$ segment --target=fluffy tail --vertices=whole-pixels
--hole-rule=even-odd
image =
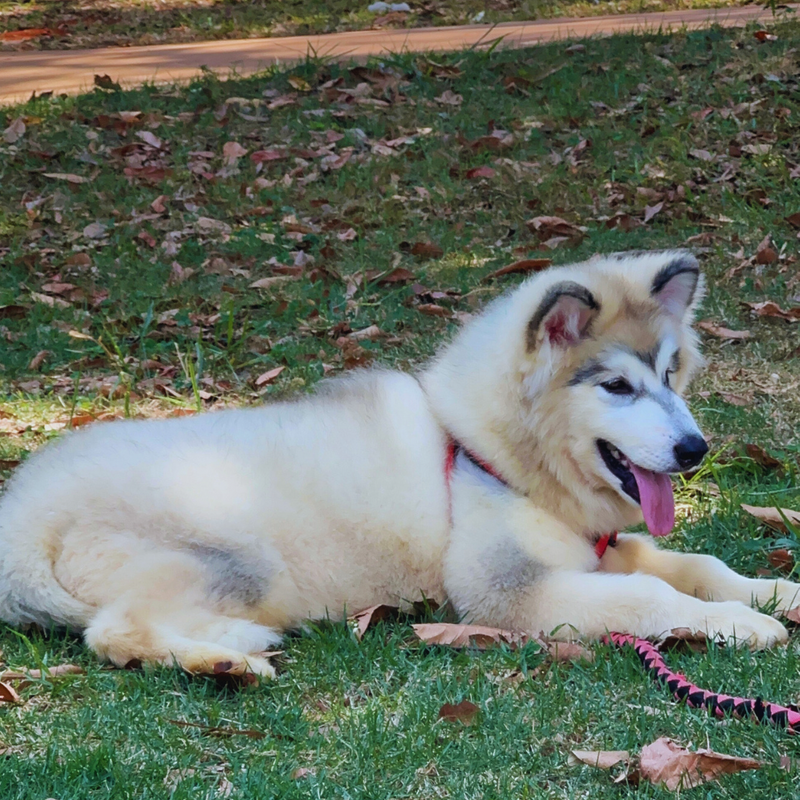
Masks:
[[[0,619],[14,625],[36,624],[45,627],[63,627],[79,630],[84,629],[96,612],[95,608],[75,598],[64,589],[54,575],[50,558],[38,548],[31,547],[30,543],[18,551],[0,553]],[[24,553],[24,558],[19,557]]]

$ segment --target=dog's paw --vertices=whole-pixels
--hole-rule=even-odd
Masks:
[[[758,612],[736,601],[729,602],[710,603],[705,619],[705,629],[709,638],[717,638],[738,646],[747,646],[753,649],[765,649],[788,641],[788,631],[779,621],[770,616]]]

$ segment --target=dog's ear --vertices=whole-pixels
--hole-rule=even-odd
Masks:
[[[589,290],[574,282],[566,281],[557,284],[550,289],[529,321],[527,332],[527,347],[529,352],[535,350],[541,342],[547,341],[556,346],[567,347],[575,344],[587,336],[593,319],[600,310],[600,305]]]
[[[699,265],[695,257],[687,253],[677,256],[659,270],[654,279],[651,288],[651,294],[668,313],[682,320],[696,299],[700,282],[700,274]]]

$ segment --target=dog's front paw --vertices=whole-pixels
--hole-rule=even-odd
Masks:
[[[740,646],[746,645],[753,649],[764,649],[788,641],[788,633],[785,627],[777,620],[765,614],[760,613],[736,601],[709,603],[705,619],[705,629],[709,638],[720,638],[728,643]]]

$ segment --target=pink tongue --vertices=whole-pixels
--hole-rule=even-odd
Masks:
[[[631,464],[631,468],[636,480],[640,495],[641,506],[645,522],[650,533],[654,536],[666,536],[673,530],[675,519],[675,514],[673,490],[671,480],[668,474],[653,472]]]

